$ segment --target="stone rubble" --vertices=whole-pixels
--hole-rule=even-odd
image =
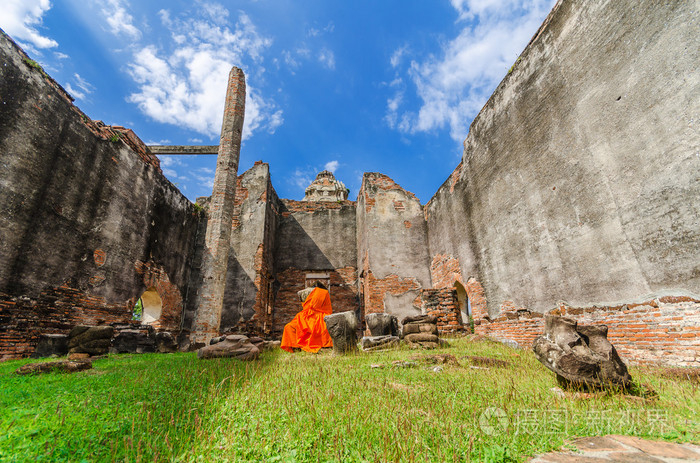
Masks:
[[[338,354],[345,354],[357,350],[357,331],[359,323],[353,311],[347,311],[330,314],[324,317],[327,328],[333,342],[333,351]]]
[[[197,355],[198,359],[224,358],[235,358],[246,361],[251,360],[256,360],[260,354],[260,350],[256,345],[252,343],[250,337],[243,335],[228,335],[223,337],[212,338],[213,343],[197,350]]]
[[[545,320],[545,334],[537,338],[533,345],[533,351],[540,362],[555,373],[561,385],[565,388],[584,388],[594,387],[617,386],[626,389],[632,385],[632,379],[625,364],[620,358],[614,347],[607,339],[607,329],[606,325],[584,326],[579,326],[574,319],[552,315],[546,315]]]

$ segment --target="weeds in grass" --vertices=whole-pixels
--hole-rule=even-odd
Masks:
[[[684,441],[697,441],[700,399],[697,383],[670,380],[649,369],[631,369],[635,379],[652,387],[658,394],[656,401],[610,393],[586,397],[572,393],[560,398],[550,390],[557,385],[553,374],[539,364],[531,353],[493,343],[451,339],[452,347],[436,351],[455,355],[462,365],[445,364],[436,372],[433,365],[416,362],[415,368],[392,367],[392,361],[407,361],[417,355],[410,349],[337,357],[326,351],[317,355],[276,351],[263,354],[260,360],[249,364],[230,359],[197,360],[194,354],[169,354],[119,355],[96,361],[92,370],[71,375],[53,374],[30,377],[14,376],[13,371],[28,360],[0,363],[0,461],[469,461],[521,461],[528,455],[558,448],[567,438],[612,433]],[[508,367],[472,367],[466,356],[491,357],[508,361]],[[498,409],[495,423],[483,422],[486,409]],[[381,364],[385,368],[371,368],[370,364]]]

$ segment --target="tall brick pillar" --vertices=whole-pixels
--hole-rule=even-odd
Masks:
[[[197,309],[193,330],[193,341],[206,342],[219,333],[231,236],[238,167],[244,118],[246,85],[243,70],[233,67],[229,75],[215,177],[209,211],[209,216],[205,240],[206,250],[203,262],[203,280],[199,295],[199,305]]]

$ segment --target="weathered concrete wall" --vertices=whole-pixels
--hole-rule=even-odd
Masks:
[[[110,129],[93,122],[74,106],[65,92],[30,61],[3,32],[0,36],[0,221],[0,359],[31,355],[40,333],[64,333],[78,323],[92,324],[129,321],[134,301],[150,286],[157,289],[164,304],[160,329],[178,330],[189,271],[188,260],[192,251],[199,215],[194,206],[162,175],[157,161],[133,134]]]
[[[406,316],[420,313],[420,289],[431,288],[430,264],[428,252],[427,229],[423,209],[415,195],[403,189],[387,176],[377,173],[365,173],[357,201],[357,225],[358,267],[361,271],[360,280],[360,290],[362,294],[364,313],[386,312],[394,314],[401,319]]]
[[[267,291],[267,276],[270,272],[274,232],[274,224],[269,224],[271,217],[268,193],[271,188],[268,164],[256,163],[253,167],[238,177],[232,226],[231,240],[221,325],[220,331],[223,332],[236,329],[239,324],[251,320],[257,313],[259,319],[265,312],[262,307],[256,307],[256,299],[267,294],[258,295],[261,290]]]
[[[463,277],[477,277],[485,289],[490,314],[494,317],[503,301],[544,313],[563,300],[574,306],[608,305],[645,300],[657,295],[700,295],[700,169],[698,119],[700,112],[700,75],[696,70],[700,57],[697,23],[700,18],[696,2],[585,0],[562,0],[471,125],[462,162],[427,206],[431,260],[441,254],[458,260]]]
[[[307,273],[327,273],[329,277],[331,300],[334,312],[359,310],[359,302],[357,296],[357,272],[355,267],[357,258],[356,235],[356,218],[355,203],[351,201],[323,202],[283,200],[279,204],[278,226],[275,240],[274,265],[277,284],[275,296],[273,331],[280,334],[285,324],[289,322],[301,308],[296,292],[305,288]]]

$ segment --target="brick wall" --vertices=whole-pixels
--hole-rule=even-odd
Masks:
[[[463,279],[459,260],[455,257],[449,254],[438,254],[432,257],[430,270],[432,283],[433,288],[454,288],[458,282],[465,289],[471,308],[471,314],[474,320],[483,318],[487,313],[486,300],[484,290],[480,283],[473,277],[468,279],[466,284]],[[466,319],[462,321],[466,324]]]
[[[41,334],[68,334],[75,325],[102,325],[116,323],[129,323],[132,317],[133,307],[139,297],[134,297],[121,304],[107,303],[105,298],[93,295],[89,291],[76,288],[72,282],[67,282],[63,285],[44,291],[36,298],[22,297],[14,297],[0,292],[0,361],[30,356],[34,351]],[[175,331],[179,330],[183,304],[182,296],[177,286],[172,283],[163,268],[151,261],[135,263],[135,271],[143,277],[144,290],[154,288],[158,293],[162,302],[161,317],[151,325],[158,331]],[[95,252],[95,261],[100,263],[101,253]],[[102,280],[93,280],[93,284],[101,284]]]
[[[436,254],[432,259],[430,268],[431,278],[433,288],[448,288],[453,286],[456,281],[464,285],[460,267],[459,260],[453,256],[448,254]]]
[[[0,93],[15,95],[2,108],[3,131],[0,137],[0,152],[4,153],[0,181],[0,229],[0,359],[28,356],[33,352],[39,335],[43,333],[66,333],[77,324],[91,325],[129,322],[132,305],[149,286],[156,287],[166,306],[161,323],[165,327],[178,327],[183,294],[187,293],[191,256],[201,216],[193,205],[162,174],[158,160],[131,130],[120,127],[110,127],[92,120],[75,107],[62,89],[39,70],[27,65],[26,55],[0,31],[0,57],[4,65],[0,69]],[[136,273],[135,264],[143,273]]]
[[[325,201],[301,201],[286,199],[282,199],[286,209],[280,214],[284,217],[288,217],[295,212],[314,212],[328,210],[337,210],[349,206],[354,207],[356,202],[348,200],[341,200],[329,202]]]
[[[362,319],[366,314],[373,313],[382,313],[385,311],[384,302],[385,294],[400,295],[408,291],[421,289],[420,283],[414,278],[401,278],[394,274],[389,275],[384,278],[377,278],[369,268],[368,259],[366,255],[363,261],[363,269],[360,283],[362,290]],[[414,306],[419,307],[421,306],[420,296],[417,296],[414,302]]]
[[[183,298],[178,287],[171,282],[167,273],[163,268],[152,261],[146,262],[142,262],[138,261],[135,265],[135,269],[138,274],[143,276],[143,283],[146,289],[153,288],[157,292],[161,299],[162,305],[161,314],[158,320],[154,321],[151,325],[158,331],[179,331],[183,312]],[[127,304],[127,309],[132,312],[134,304],[138,301],[138,297],[129,300]]]
[[[0,361],[30,356],[35,350],[40,334],[67,334],[73,326],[80,324],[93,325],[128,322],[132,318],[131,308],[126,304],[108,304],[104,298],[93,296],[67,282],[63,285],[41,292],[37,298],[15,297],[0,292]]]
[[[615,347],[624,361],[633,364],[657,364],[700,367],[700,301],[686,297],[663,297],[642,303],[614,306],[575,308],[563,304],[549,313],[571,317],[582,325],[593,324],[603,324],[608,326],[608,338]],[[542,314],[517,307],[510,302],[503,302],[499,316],[491,320],[487,317],[481,318],[475,328],[476,333],[488,336],[502,341],[507,340],[516,341],[522,348],[530,348],[535,338],[544,332],[544,318]]]
[[[455,288],[442,288],[440,289],[422,289],[420,295],[422,312],[436,317],[437,321],[438,329],[441,334],[462,332],[466,329],[460,322],[460,311]]]

